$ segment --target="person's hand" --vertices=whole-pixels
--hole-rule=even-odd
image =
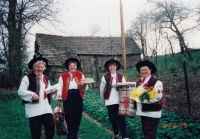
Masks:
[[[33,97],[33,100],[38,101],[39,100],[39,96],[35,93],[32,97]]]
[[[56,92],[58,91],[56,89],[52,89],[50,92],[51,96],[52,95]]]

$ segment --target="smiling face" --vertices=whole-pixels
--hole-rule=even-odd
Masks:
[[[44,62],[39,62],[41,61],[37,62],[33,65],[33,70],[35,74],[39,76],[43,74],[43,73],[46,68]]]
[[[150,75],[151,75],[151,69],[147,66],[142,66],[140,69],[140,73],[143,78],[145,78]]]
[[[109,70],[111,74],[117,73],[116,72],[117,66],[115,65],[117,64],[110,64],[109,66]]]
[[[77,70],[77,66],[76,63],[72,62],[71,62],[68,67],[69,71],[71,72],[75,72]]]

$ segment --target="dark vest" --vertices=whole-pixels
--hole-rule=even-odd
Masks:
[[[108,73],[104,75],[104,77],[106,81],[106,86],[104,90],[104,98],[105,100],[109,100],[110,94],[112,87],[112,79],[114,78],[111,78],[111,74],[109,73]],[[123,75],[122,74],[116,73],[118,75],[116,75],[118,79],[119,82],[122,82]]]
[[[25,75],[27,76],[29,80],[29,84],[28,89],[29,90],[36,93],[36,77],[35,73],[32,72],[32,73]],[[45,88],[49,87],[48,86],[49,77],[48,79],[48,77],[44,75],[44,78],[43,79],[45,84]],[[40,101],[36,101],[34,100],[31,102],[23,100],[22,99],[22,103],[23,105],[27,103],[37,103]],[[51,102],[50,101],[50,96],[51,98],[50,94],[47,94],[47,97],[50,105]],[[37,94],[39,95],[38,92]]]
[[[146,104],[142,103],[142,110],[140,111],[147,112],[155,111],[159,111],[163,108],[162,103],[162,101],[161,100],[155,103],[150,104]],[[154,86],[159,79],[152,76],[151,77],[147,83],[145,85],[144,83],[144,88],[145,86],[149,88],[150,87],[154,87]],[[136,109],[137,108],[137,104],[134,100],[134,108]],[[136,83],[136,87],[138,87],[140,82],[138,80]]]

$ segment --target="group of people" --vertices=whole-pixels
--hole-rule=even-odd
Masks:
[[[29,120],[31,135],[32,139],[40,139],[41,134],[42,124],[44,126],[45,134],[46,139],[53,139],[54,136],[55,124],[51,107],[51,99],[58,100],[59,102],[63,101],[63,107],[65,115],[65,119],[68,127],[67,139],[80,139],[78,136],[78,132],[82,117],[83,105],[84,92],[88,89],[88,85],[86,83],[82,83],[80,80],[86,78],[82,72],[78,71],[80,67],[80,61],[76,58],[68,58],[65,62],[65,66],[68,71],[61,74],[58,81],[58,89],[52,89],[48,95],[45,91],[45,89],[51,86],[49,79],[46,75],[42,74],[48,65],[48,61],[40,55],[39,57],[34,56],[34,58],[28,63],[28,67],[33,71],[29,74],[25,75],[22,79],[18,92],[23,101],[22,101],[25,106],[25,112],[26,116]],[[124,139],[128,139],[126,128],[126,124],[125,117],[118,114],[119,104],[119,92],[118,88],[111,86],[117,83],[125,83],[126,81],[123,75],[117,72],[121,67],[120,62],[114,59],[110,59],[104,64],[104,68],[109,72],[103,76],[101,80],[100,91],[100,96],[105,104],[107,109],[110,122],[112,126],[113,131],[113,135],[112,139],[116,139],[120,138]],[[136,114],[141,117],[142,128],[144,135],[144,139],[156,139],[156,133],[161,115],[162,103],[161,101],[162,97],[162,92],[155,100],[151,100],[146,104],[139,102],[135,102],[134,107],[136,110]],[[136,87],[141,86],[154,87],[156,91],[163,89],[163,85],[161,81],[157,78],[151,75],[156,72],[156,68],[154,64],[147,60],[143,60],[145,61],[140,61],[136,64],[136,68],[142,77],[136,82]]]

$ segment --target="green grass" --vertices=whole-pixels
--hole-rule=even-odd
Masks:
[[[179,71],[181,69],[182,71],[182,64],[183,58],[183,54],[179,53],[178,53],[173,56],[172,54],[169,54],[165,56],[158,56],[157,59],[157,65],[156,65],[158,69],[159,72],[162,73],[168,71],[174,72],[175,71]],[[188,69],[192,71],[196,71],[199,67],[200,69],[200,51],[191,51],[191,55],[192,55],[194,60],[189,60],[188,56],[186,53],[186,57],[187,69]],[[154,57],[149,57],[148,59],[154,63],[155,65],[156,63],[156,58]]]
[[[200,134],[200,123],[194,120],[188,116],[182,116],[174,113],[170,113],[163,111],[162,114],[159,127],[157,133],[157,139],[187,139],[185,138],[192,139],[200,139],[199,132]],[[111,128],[108,117],[107,110],[104,104],[100,99],[100,97],[99,92],[89,90],[85,93],[84,106],[84,111],[88,113],[94,118],[98,120],[105,128]],[[140,117],[137,117],[132,119],[130,118],[126,118],[127,122],[127,129],[128,135],[130,139],[139,139],[143,138],[143,134],[140,119]]]
[[[29,120],[25,118],[25,112],[24,107],[25,106],[21,105],[21,100],[18,96],[16,100],[4,102],[0,101],[0,138],[3,139],[31,139],[29,125]],[[107,132],[103,127],[99,126],[84,116],[83,116],[79,131],[79,136],[83,139],[102,139],[111,138],[112,135]],[[54,139],[66,139],[66,136],[59,136],[55,135]],[[52,101],[52,106],[54,109],[57,104],[57,102],[56,101]]]

